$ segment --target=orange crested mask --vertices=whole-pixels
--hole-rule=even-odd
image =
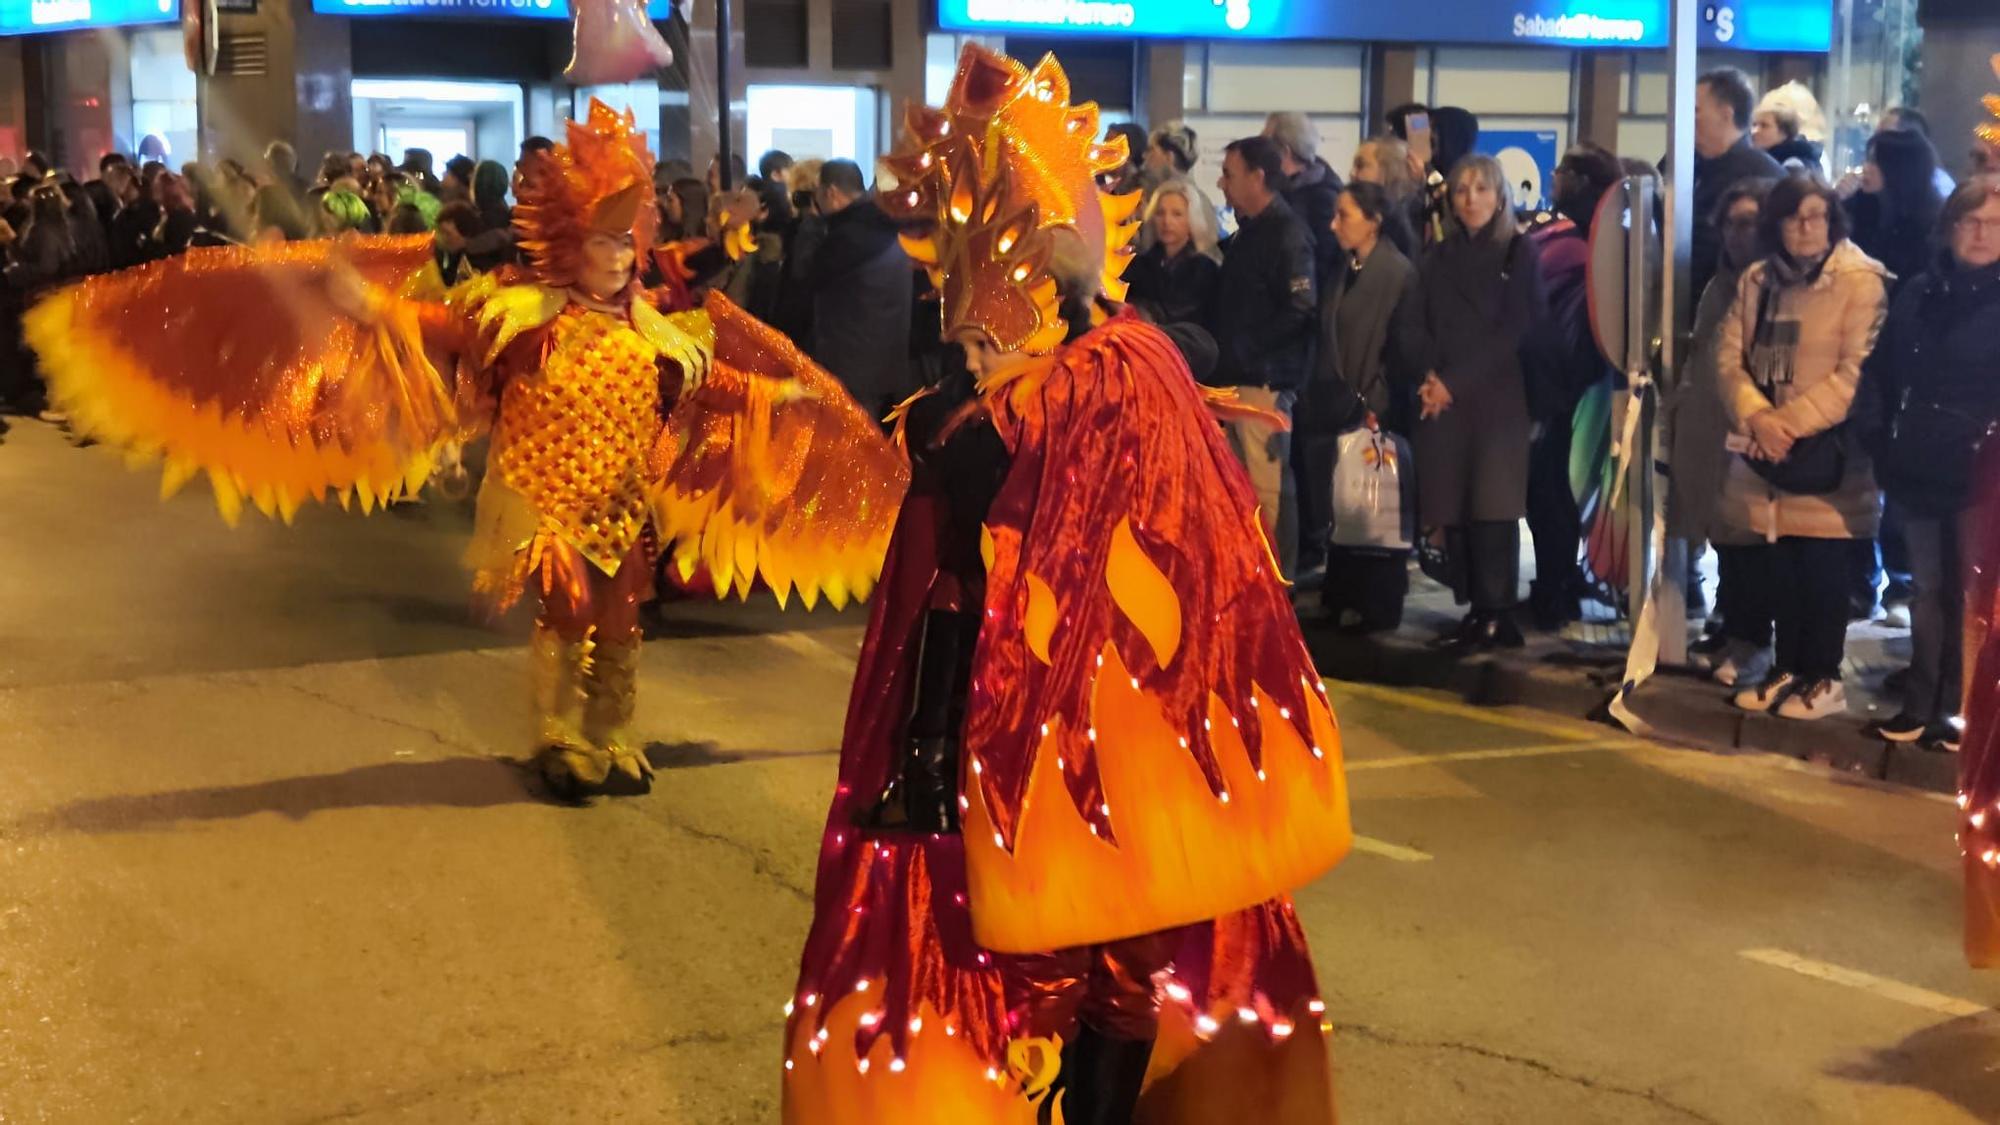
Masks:
[[[968,44],[944,107],[913,107],[906,118],[906,145],[886,160],[898,186],[881,197],[885,211],[921,226],[902,241],[913,258],[926,266],[943,296],[942,318],[946,338],[976,328],[1002,350],[1045,355],[1060,346],[1068,332],[1052,267],[1057,234],[1067,228],[1078,240],[1106,295],[1121,299],[1139,193],[1111,197],[1097,188],[1096,175],[1124,165],[1128,151],[1122,138],[1098,144],[1099,113],[1094,103],[1071,106],[1068,79],[1053,55],[1045,56],[1032,70],[1011,58]]]
[[[593,97],[586,121],[568,123],[567,144],[529,157],[522,174],[513,224],[538,282],[562,289],[576,284],[585,240],[591,233],[630,234],[641,251],[652,245],[657,218],[653,204],[652,157],[631,113],[618,112]]]

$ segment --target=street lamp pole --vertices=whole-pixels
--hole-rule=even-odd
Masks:
[[[734,187],[732,180],[732,124],[733,112],[730,61],[732,29],[731,0],[716,0],[716,81],[720,114],[718,152],[717,156],[719,183],[725,191]]]

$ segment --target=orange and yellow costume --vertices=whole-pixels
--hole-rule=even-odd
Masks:
[[[1098,318],[1079,290],[1116,295],[1134,200],[1100,195],[1093,175],[1123,162],[1122,144],[1098,146],[1096,107],[1070,104],[1067,81],[1052,56],[1032,67],[968,46],[946,106],[913,111],[885,206],[928,229],[905,244],[940,285],[947,338],[977,337],[1012,361],[911,401],[902,419],[914,472],[885,564],[848,714],[839,778],[821,850],[814,920],[787,1015],[784,1115],[790,1125],[1002,1125],[1267,1121],[1328,1123],[1334,1119],[1321,1001],[1290,892],[1330,869],[1351,845],[1339,732],[1274,564],[1249,484],[1214,420],[1216,408],[1166,333],[1127,314]]]
[[[207,250],[74,286],[32,310],[26,326],[57,400],[83,432],[166,462],[165,492],[204,472],[225,518],[235,522],[245,500],[288,521],[305,500],[359,500],[364,511],[420,490],[445,447],[491,427],[492,446],[468,559],[477,592],[504,609],[532,585],[542,601],[532,649],[542,771],[557,790],[574,795],[622,778],[643,786],[652,771],[628,736],[639,652],[637,606],[650,592],[655,550],[667,543],[684,580],[704,567],[719,597],[762,580],[779,596],[841,603],[870,591],[907,476],[902,457],[834,381],[778,334],[716,295],[699,308],[630,285],[610,300],[579,291],[585,239],[605,233],[649,249],[653,222],[651,159],[631,120],[594,101],[587,121],[570,123],[567,145],[531,158],[519,180],[516,231],[531,266],[475,278],[438,297],[428,239],[366,239]]]

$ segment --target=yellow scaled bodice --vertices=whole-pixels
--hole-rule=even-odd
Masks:
[[[644,530],[648,518],[646,462],[663,426],[658,349],[626,319],[571,304],[548,324],[549,341],[538,370],[515,373],[504,385],[494,431],[492,460],[502,482],[534,506],[549,527],[606,574],[613,574]]]

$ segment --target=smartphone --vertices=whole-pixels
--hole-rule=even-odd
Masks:
[[[1423,166],[1428,167],[1432,160],[1434,153],[1430,119],[1427,113],[1412,113],[1406,120],[1405,125],[1408,136],[1408,143],[1412,154]]]

